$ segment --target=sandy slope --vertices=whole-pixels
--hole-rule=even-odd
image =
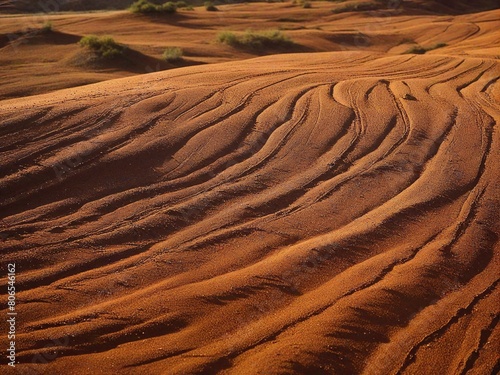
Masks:
[[[116,80],[33,97],[0,102],[2,264],[15,261],[18,266],[19,307],[18,350],[21,371],[54,374],[490,374],[499,372],[499,234],[500,64],[489,54],[499,35],[493,23],[485,23],[472,45],[463,37],[450,54],[394,55],[359,51],[282,55],[181,69]],[[450,40],[463,29],[447,28]],[[498,12],[464,17],[496,17]]]
[[[474,55],[478,57],[499,58],[500,35],[491,33],[500,24],[498,11],[453,16],[429,14],[415,16],[415,9],[410,2],[402,8],[367,12],[334,14],[330,11],[344,3],[314,2],[312,8],[307,9],[287,3],[257,3],[222,5],[219,12],[208,12],[201,8],[191,11],[181,9],[176,15],[158,18],[134,15],[125,11],[113,12],[22,15],[0,15],[0,100],[43,93],[111,79],[175,68],[180,66],[241,60],[261,55],[288,52],[323,52],[353,50],[401,55],[416,44],[427,47],[444,42],[447,46],[427,53],[432,54]],[[294,46],[277,50],[247,50],[235,48],[215,42],[218,33],[227,29],[240,32],[250,29],[280,29],[295,42]],[[88,34],[110,35],[118,42],[130,48],[124,59],[101,64],[89,63],[88,53],[77,44],[81,37]],[[178,46],[184,50],[184,62],[168,63],[161,60],[164,49],[172,46]],[[36,33],[45,22],[53,23],[53,32],[45,34]],[[489,40],[483,40],[486,33]]]

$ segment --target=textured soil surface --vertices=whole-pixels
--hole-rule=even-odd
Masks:
[[[33,37],[14,53],[2,54],[13,42],[7,42],[1,50],[0,120],[0,258],[5,276],[7,263],[16,263],[18,364],[14,370],[2,363],[2,374],[83,374],[495,374],[500,370],[499,351],[500,183],[500,117],[499,10],[459,15],[376,15],[364,13],[332,14],[333,3],[313,3],[312,9],[265,3],[221,6],[223,16],[198,9],[175,24],[159,23],[123,12],[51,15],[57,33]],[[109,34],[151,59],[173,42],[188,51],[184,64],[199,64],[146,74],[116,66],[94,70],[67,62],[82,50],[76,44],[80,36],[96,30]],[[311,21],[284,23],[304,27],[285,31],[296,43],[294,53],[255,57],[256,53],[213,43],[217,30],[234,24],[233,30],[244,30],[262,16],[262,28],[277,28],[278,19],[311,14]],[[0,33],[9,34],[23,16],[2,16]],[[424,45],[447,44],[424,54],[404,54],[414,44]]]

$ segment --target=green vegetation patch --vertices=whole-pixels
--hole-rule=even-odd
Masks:
[[[106,59],[112,59],[123,55],[125,47],[117,43],[113,38],[108,36],[104,36],[100,37],[95,35],[88,35],[90,36],[85,36],[79,41],[79,45],[89,49],[95,53],[100,57]]]
[[[445,43],[437,43],[435,44],[427,47],[423,47],[419,45],[418,45],[413,46],[404,53],[408,54],[424,54],[429,51],[433,50],[447,46],[447,44]]]
[[[228,31],[220,32],[217,36],[217,42],[225,44],[235,47],[257,49],[269,47],[276,47],[289,46],[293,45],[293,41],[279,30],[274,30],[252,31],[249,30],[242,34],[238,34]]]
[[[332,12],[336,14],[340,13],[358,11],[369,11],[376,10],[380,9],[383,5],[371,2],[362,2],[358,3],[351,3],[340,6],[336,8],[332,9]]]
[[[164,60],[168,62],[176,62],[182,60],[183,52],[182,48],[176,47],[167,47],[164,52],[163,55]]]
[[[52,22],[48,21],[44,23],[40,29],[41,32],[44,33],[49,33],[53,31],[53,26]]]
[[[177,3],[171,2],[167,2],[161,5],[157,5],[150,2],[146,0],[136,0],[129,8],[129,10],[134,13],[147,14],[171,14],[176,12],[178,7]]]
[[[208,1],[204,4],[206,10],[209,11],[216,11],[220,10],[212,3],[214,2]]]

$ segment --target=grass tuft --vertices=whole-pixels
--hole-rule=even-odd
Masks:
[[[113,59],[117,57],[122,56],[125,49],[125,47],[115,42],[113,38],[108,36],[99,37],[95,35],[83,36],[79,42],[79,46],[87,48],[91,50],[95,53],[101,58],[108,59]]]
[[[39,30],[43,33],[49,33],[53,31],[53,26],[52,22],[48,21],[46,21]]]
[[[258,49],[266,47],[272,47],[289,46],[293,44],[291,39],[278,30],[264,30],[262,31],[247,31],[242,34],[238,34],[228,31],[220,32],[217,36],[217,41],[231,46],[245,48]]]
[[[182,60],[183,52],[182,48],[176,47],[167,47],[163,54],[163,57],[165,61],[170,62],[177,62]]]
[[[167,2],[161,5],[157,5],[152,3],[147,0],[137,0],[129,7],[129,11],[134,13],[145,14],[167,14],[176,13],[178,5],[173,2]]]
[[[428,51],[425,48],[419,45],[415,45],[408,49],[405,53],[408,54],[424,54]]]
[[[336,14],[340,13],[358,11],[369,11],[381,9],[382,5],[370,2],[362,2],[360,3],[352,3],[346,4],[336,8],[332,9],[332,12]]]
[[[413,46],[404,53],[408,54],[424,54],[429,51],[433,50],[447,46],[447,44],[445,43],[440,42],[435,44],[431,46],[425,47],[418,45]]]
[[[212,3],[214,2],[208,1],[204,3],[205,9],[208,11],[216,11],[220,10]]]

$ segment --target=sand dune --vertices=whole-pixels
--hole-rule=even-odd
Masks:
[[[0,69],[0,100],[39,94],[96,82],[190,65],[235,61],[278,52],[271,48],[251,50],[236,48],[215,42],[218,33],[229,29],[239,33],[249,29],[279,29],[294,41],[294,45],[282,49],[278,53],[349,51],[368,51],[393,55],[402,55],[416,45],[427,48],[444,43],[444,47],[428,51],[427,54],[468,55],[483,58],[500,58],[498,28],[499,10],[454,16],[431,14],[417,10],[420,5],[405,1],[403,7],[395,9],[382,8],[378,11],[335,14],[331,10],[344,4],[317,1],[310,10],[286,3],[258,3],[222,5],[219,12],[208,12],[202,7],[192,11],[180,9],[178,14],[164,18],[138,16],[126,11],[85,13],[70,13],[27,15],[0,15],[0,65],[9,69]],[[77,43],[82,36],[90,34],[108,35],[129,48],[128,53],[120,60],[96,64]],[[169,64],[161,59],[164,49],[171,46],[178,46],[184,50],[184,61]],[[40,34],[40,28],[47,22],[53,23],[53,32]]]
[[[471,44],[461,28],[448,27],[444,36],[461,42],[424,56],[355,51],[280,55],[186,68],[121,79],[30,97],[0,101],[2,265],[14,261],[18,266],[18,358],[20,371],[59,374],[490,374],[498,373],[499,329],[499,176],[500,66],[492,51],[499,35],[493,22],[485,22]],[[486,13],[467,17],[496,19],[498,11]]]

